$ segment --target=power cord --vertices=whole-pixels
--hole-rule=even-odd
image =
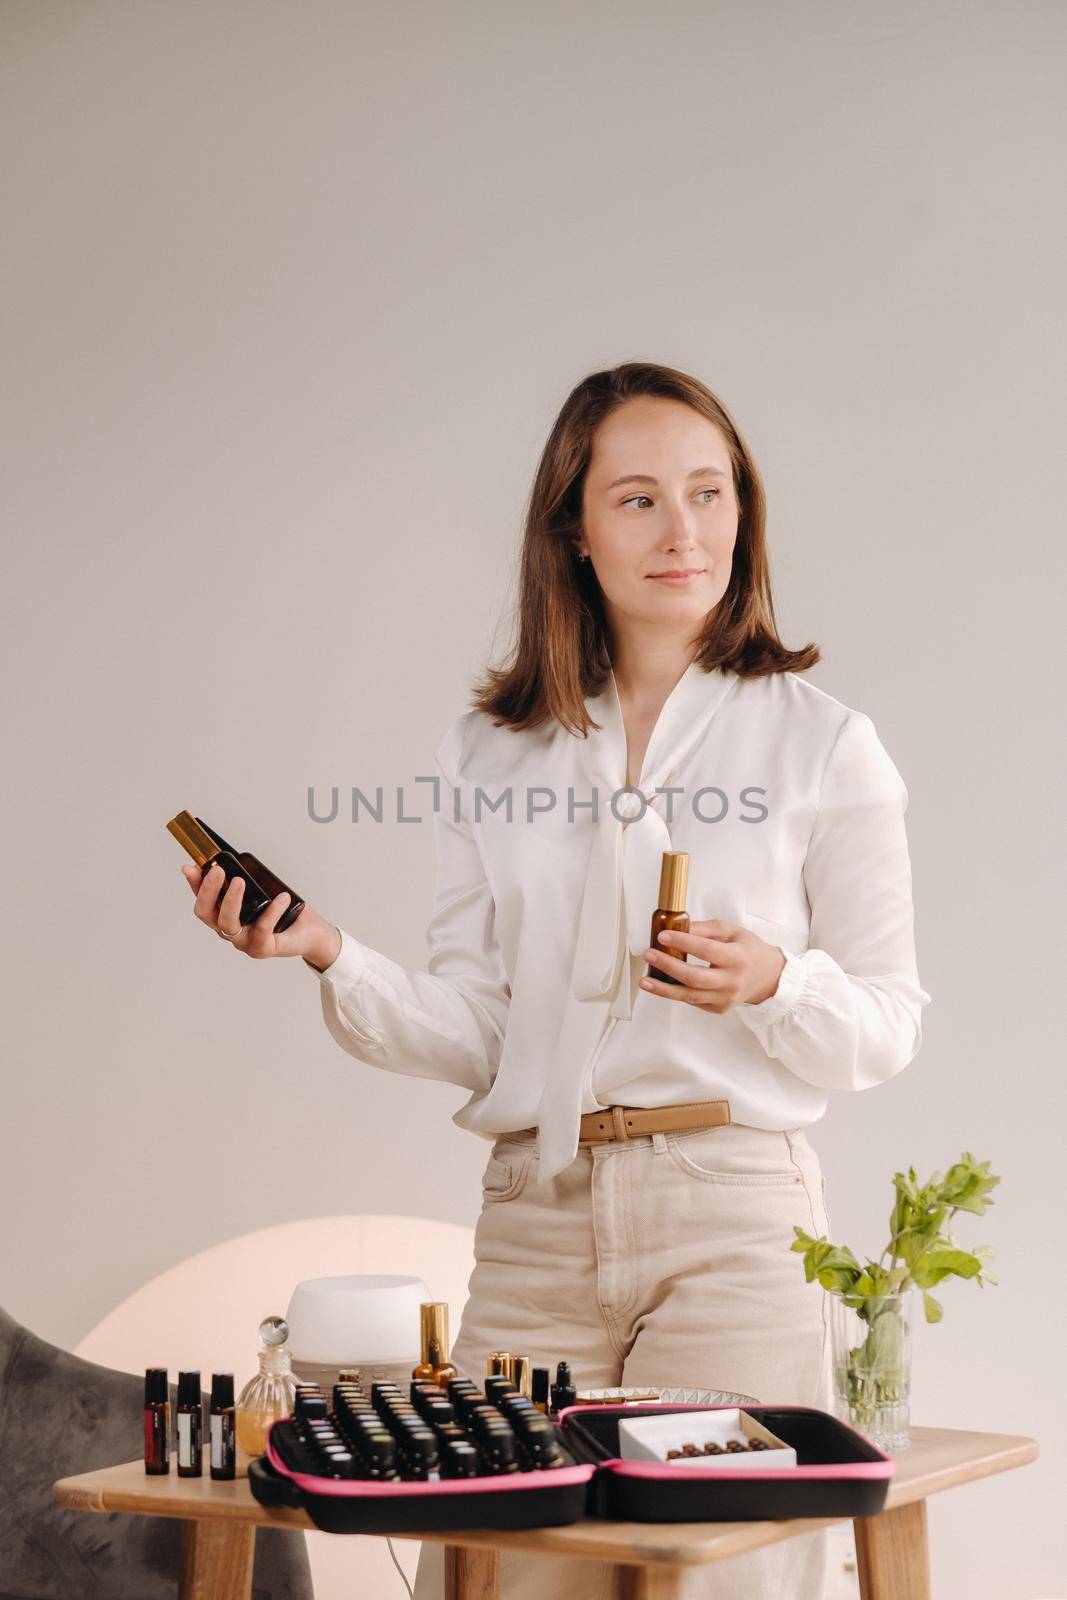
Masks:
[[[386,1540],[391,1558],[403,1582],[410,1600],[414,1600],[413,1591],[406,1574],[397,1557],[391,1538],[386,1537]]]

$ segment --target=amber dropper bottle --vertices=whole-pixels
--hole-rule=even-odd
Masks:
[[[224,873],[225,883],[220,895],[224,892],[234,877],[240,877],[245,885],[238,919],[243,926],[254,920],[270,904],[270,899],[237,857],[228,850],[220,849],[217,843],[188,811],[183,811],[167,823],[167,828],[203,871],[217,863]]]
[[[234,856],[245,870],[246,874],[272,899],[283,893],[287,893],[291,901],[275,926],[275,932],[282,932],[294,922],[304,908],[305,901],[280,880],[264,863],[248,851],[238,851],[224,839],[200,817],[195,817],[196,821],[215,842],[217,848]]]
[[[659,949],[658,936],[661,931],[689,932],[690,920],[685,908],[689,861],[689,853],[668,851],[663,853],[658,904],[652,918],[650,948]],[[677,984],[680,980],[650,964],[647,975],[663,982]],[[682,960],[688,959],[683,952],[673,950],[669,952]]]
[[[429,1302],[420,1305],[420,1363],[413,1371],[412,1380],[432,1382],[442,1386],[459,1375],[448,1359],[449,1342],[448,1337],[448,1305],[444,1302]]]

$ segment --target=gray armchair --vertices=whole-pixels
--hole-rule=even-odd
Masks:
[[[90,1363],[40,1339],[0,1308],[0,1600],[176,1600],[181,1527],[177,1519],[76,1512],[56,1505],[51,1490],[55,1479],[140,1458],[143,1450],[143,1378]],[[304,1536],[296,1530],[256,1529],[252,1600],[312,1600],[313,1592]]]

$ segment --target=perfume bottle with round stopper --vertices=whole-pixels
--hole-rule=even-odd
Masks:
[[[236,1439],[238,1448],[250,1456],[259,1456],[265,1449],[267,1432],[274,1421],[290,1415],[293,1409],[297,1381],[292,1371],[290,1353],[285,1346],[290,1333],[287,1322],[281,1316],[269,1316],[260,1323],[259,1333],[262,1344],[259,1359],[259,1371],[241,1390],[236,1406]]]

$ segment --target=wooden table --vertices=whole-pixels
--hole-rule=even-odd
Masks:
[[[616,1565],[619,1600],[677,1600],[686,1567],[713,1563],[844,1519],[725,1523],[641,1524],[585,1519],[569,1526],[523,1530],[403,1535],[445,1544],[447,1600],[497,1600],[498,1551],[505,1548],[607,1561]],[[184,1520],[179,1590],[180,1600],[246,1600],[250,1596],[255,1526],[310,1529],[315,1525],[303,1511],[259,1506],[244,1476],[227,1483],[201,1479],[147,1476],[140,1461],[59,1480],[52,1489],[59,1504],[84,1511],[178,1517]],[[860,1586],[864,1600],[929,1600],[925,1499],[930,1494],[1026,1464],[1038,1455],[1035,1441],[1027,1437],[914,1427],[912,1448],[899,1457],[883,1513],[855,1521]]]

